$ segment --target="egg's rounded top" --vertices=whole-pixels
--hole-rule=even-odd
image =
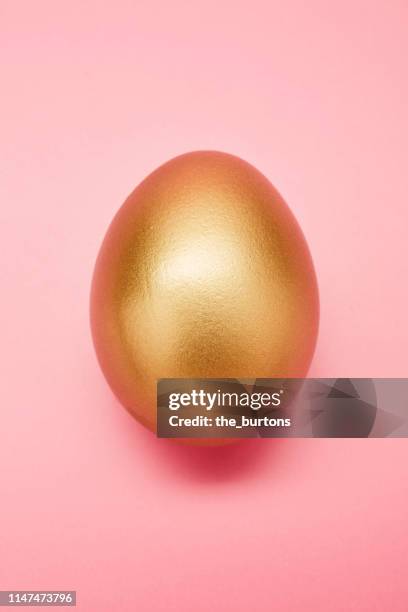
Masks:
[[[94,342],[101,366],[112,388],[124,404],[149,427],[154,428],[155,415],[149,407],[154,401],[157,378],[223,378],[300,377],[306,374],[315,345],[318,325],[318,290],[312,260],[302,232],[290,209],[266,177],[245,161],[232,155],[214,151],[197,151],[174,158],[150,174],[129,196],[112,221],[102,245],[96,264],[91,295],[91,319]]]

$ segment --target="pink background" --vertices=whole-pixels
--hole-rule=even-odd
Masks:
[[[112,396],[97,365],[88,331],[88,294],[94,260],[107,225],[124,198],[146,174],[175,154],[201,148],[221,149],[242,156],[263,171],[281,191],[301,223],[314,256],[321,292],[321,330],[311,376],[408,376],[407,276],[408,6],[405,1],[230,1],[35,1],[2,0],[0,8],[1,71],[0,172],[2,296],[1,300],[0,589],[78,589],[79,610],[92,611],[324,610],[407,611],[408,601],[406,569],[408,534],[408,440],[305,440],[252,442],[228,449],[185,449],[157,439],[132,420]]]

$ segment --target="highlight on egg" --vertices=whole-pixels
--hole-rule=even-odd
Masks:
[[[319,309],[317,282],[309,249],[296,219],[278,192],[265,176],[247,162],[233,155],[212,151],[197,151],[176,157],[155,170],[136,187],[116,214],[104,238],[95,266],[91,294],[91,329],[98,360],[109,385],[122,404],[145,426],[156,432],[156,381],[161,378],[244,378],[305,377],[314,351],[318,331]]]

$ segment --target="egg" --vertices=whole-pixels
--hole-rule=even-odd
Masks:
[[[318,329],[319,305],[316,277],[309,249],[296,219],[278,192],[264,175],[248,163],[233,155],[212,151],[197,151],[176,157],[155,170],[136,187],[116,214],[105,236],[95,265],[91,293],[91,328],[98,360],[109,385],[122,404],[145,426],[156,432],[156,381],[161,378],[238,378],[305,377],[314,351]]]

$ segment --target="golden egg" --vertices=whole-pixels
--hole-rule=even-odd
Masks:
[[[316,343],[319,313],[317,284],[311,257],[301,229],[287,205],[271,183],[251,165],[235,156],[214,151],[199,151],[176,157],[155,170],[133,191],[115,216],[106,234],[96,262],[91,293],[91,327],[97,355],[102,369],[110,386],[123,405],[141,422],[151,430],[156,431],[156,381],[160,378],[234,378],[301,377],[306,375]]]

